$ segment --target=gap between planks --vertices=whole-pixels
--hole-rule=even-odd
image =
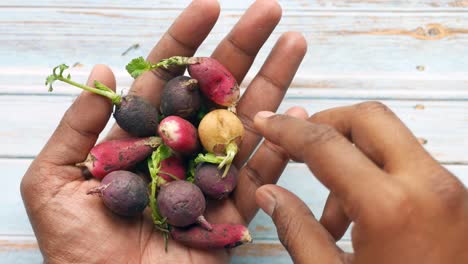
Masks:
[[[466,8],[462,7],[455,7],[451,8],[447,7],[440,8],[415,8],[393,7],[383,8],[341,7],[303,7],[299,8],[282,5],[283,11],[288,13],[285,16],[296,13],[309,15],[318,14],[322,15],[325,14],[336,14],[354,16],[359,16],[365,14],[373,14],[377,13],[386,15],[391,14],[400,15],[401,13],[420,14],[424,15],[431,14],[443,15],[452,14],[466,14],[467,12]],[[51,5],[47,6],[35,5],[0,5],[0,9],[10,9],[35,10],[39,9],[44,10],[69,9],[74,10],[87,10],[120,11],[122,10],[148,12],[161,11],[173,12],[174,11],[181,11],[187,7],[184,5],[172,7],[140,7],[96,6],[71,6]],[[247,5],[243,8],[232,8],[234,7],[225,8],[221,7],[222,12],[229,13],[236,13],[243,14],[249,6]]]

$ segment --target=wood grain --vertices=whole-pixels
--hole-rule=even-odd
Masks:
[[[2,263],[13,263],[6,260],[10,260],[16,263],[39,263],[41,259],[28,219],[23,207],[21,198],[18,191],[21,179],[31,161],[27,159],[20,160],[16,159],[0,159],[0,170],[8,175],[0,187],[0,192],[3,196],[0,200],[0,208],[4,208],[0,212],[0,260],[7,261]],[[241,247],[236,252],[234,263],[262,263],[262,261],[272,261],[268,263],[284,263],[290,261],[287,254],[278,242],[275,228],[270,218],[264,213],[260,211],[249,227],[255,240],[254,244]],[[278,184],[291,191],[295,192],[311,209],[315,216],[319,218],[323,209],[328,192],[308,171],[305,164],[291,163],[283,174]],[[468,186],[468,166],[448,165],[447,168],[456,175]],[[346,251],[352,251],[349,231],[338,244]]]
[[[455,164],[468,164],[468,141],[466,137],[468,133],[467,111],[468,107],[465,100],[456,101],[430,100],[426,101],[412,100],[386,100],[380,100],[393,109],[396,113],[418,137],[424,137],[428,143],[424,145],[431,154],[441,162]],[[60,118],[75,98],[74,96],[28,96],[2,95],[0,99],[0,104],[9,111],[0,111],[0,119],[4,123],[0,128],[0,157],[34,157],[46,142],[59,122]],[[362,102],[362,98],[350,99],[332,99],[314,96],[303,90],[297,90],[287,95],[278,112],[284,112],[287,108],[297,105],[304,107],[311,114],[325,109]],[[414,107],[419,104],[423,104],[426,108],[422,110]],[[115,121],[112,120],[106,129]]]
[[[430,79],[434,76],[444,76],[449,80],[460,77],[462,82],[466,81],[468,65],[461,54],[466,54],[468,45],[468,21],[466,12],[408,12],[386,11],[378,12],[362,11],[348,12],[328,11],[286,10],[283,14],[283,19],[266,44],[254,66],[252,72],[260,67],[277,38],[286,31],[298,31],[303,33],[309,44],[309,51],[299,72],[299,76],[322,76],[322,80],[331,79],[335,76],[350,76],[358,79],[372,76],[390,80],[399,75],[415,79]],[[64,62],[71,64],[78,62],[89,67],[97,63],[110,64],[115,70],[123,70],[126,64],[132,57],[146,55],[181,10],[175,9],[154,10],[150,9],[100,9],[55,7],[44,9],[36,8],[12,7],[0,9],[3,14],[0,18],[0,58],[0,68],[14,67],[18,68],[39,67],[46,69]],[[219,23],[213,29],[212,33],[199,49],[199,55],[209,55],[243,13],[240,9],[227,9],[222,12]],[[120,56],[127,48],[138,42],[141,48],[129,52],[126,56]]]
[[[429,0],[416,0],[412,1],[406,0],[390,0],[386,1],[370,0],[278,0],[285,10],[291,9],[295,10],[314,9],[374,9],[427,9],[432,10],[449,9],[451,10],[468,6],[465,0],[445,0],[441,1]],[[120,0],[113,1],[107,0],[73,0],[64,2],[59,0],[44,0],[40,1],[28,0],[23,1],[17,0],[6,0],[0,4],[0,7],[40,7],[44,8],[55,7],[83,7],[95,9],[97,8],[140,9],[156,9],[179,8],[183,8],[191,1],[187,0],[178,0],[170,1],[166,0],[154,1],[142,1]],[[244,8],[254,1],[252,0],[240,0],[236,1],[228,0],[220,0],[220,3],[223,8]]]

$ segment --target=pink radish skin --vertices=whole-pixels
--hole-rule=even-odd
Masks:
[[[188,121],[180,117],[176,116],[168,116],[161,121],[159,125],[158,131],[164,143],[169,147],[176,152],[183,154],[189,155],[195,153],[199,148],[197,129]]]
[[[245,226],[237,224],[212,224],[212,230],[208,231],[198,226],[193,226],[187,229],[177,228],[172,228],[170,232],[173,239],[191,248],[208,249],[213,249],[232,248],[243,244],[252,242],[251,236],[248,230]]]
[[[174,176],[179,179],[183,181],[186,177],[186,170],[182,159],[178,157],[174,156],[168,158],[161,161],[161,167],[158,174],[160,176],[159,181],[159,185],[162,185],[175,180],[173,177]]]
[[[219,105],[228,107],[236,105],[240,95],[240,90],[235,78],[223,65],[213,58],[205,57],[195,57],[196,63],[188,65],[188,69],[190,76],[198,81],[203,94],[212,101]]]
[[[85,161],[84,161],[75,165],[77,166],[85,168],[85,174],[90,174],[96,178],[101,179],[111,172],[119,170],[128,170],[147,157],[153,152],[153,150],[161,144],[161,138],[157,137],[149,137],[145,138],[137,138],[117,140],[109,141],[101,143],[92,148]]]

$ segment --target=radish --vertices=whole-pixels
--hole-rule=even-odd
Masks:
[[[197,186],[186,181],[174,181],[162,186],[158,194],[157,199],[157,204],[161,216],[165,217],[170,225],[178,227],[185,227],[197,223],[207,230],[212,230],[211,224],[207,222],[203,215],[206,207],[206,202],[202,192]]]
[[[212,224],[212,230],[208,231],[198,226],[192,226],[187,229],[177,228],[171,228],[170,232],[173,239],[189,247],[203,249],[213,249],[232,248],[243,244],[252,242],[252,238],[248,230],[245,226],[236,224]]]
[[[218,169],[217,166],[209,163],[202,163],[197,166],[194,179],[195,179],[194,184],[198,186],[206,196],[212,199],[222,199],[226,197],[233,191],[237,184],[238,178],[238,172],[237,168],[232,164],[224,178],[223,179],[222,174],[223,172]]]
[[[186,176],[186,170],[182,159],[178,157],[174,156],[168,158],[161,161],[160,166],[161,166],[158,174],[160,176],[158,179],[158,183],[156,183],[160,186],[169,182],[176,180],[184,180]]]
[[[195,116],[200,108],[201,103],[201,99],[198,85],[198,81],[185,76],[179,76],[170,80],[165,86],[162,92],[160,109],[162,114],[166,116],[176,115],[187,119]]]
[[[173,150],[179,153],[189,155],[195,153],[199,148],[199,144],[198,140],[197,131],[195,127],[191,123],[184,119],[180,117],[176,116],[168,116],[161,121],[159,126],[158,131],[164,143],[168,146]]]
[[[213,58],[205,57],[187,57],[175,56],[160,61],[159,63],[153,64],[150,62],[146,61],[141,57],[132,60],[127,66],[127,71],[135,78],[145,71],[157,68],[168,68],[171,66],[188,66],[188,70],[191,77],[198,80],[202,93],[210,100],[219,105],[229,107],[234,109],[239,99],[240,93],[239,85],[234,77],[223,65]]]
[[[89,153],[85,161],[76,164],[76,166],[83,167],[85,168],[85,174],[90,174],[96,178],[101,179],[112,171],[121,170],[126,170],[131,168],[151,154],[161,143],[161,138],[157,137],[148,137],[146,138],[136,138],[117,140],[107,141],[94,146]]]
[[[158,109],[147,101],[142,97],[131,95],[122,96],[117,94],[108,87],[98,81],[94,81],[94,87],[89,86],[77,83],[71,80],[70,74],[66,77],[62,76],[64,71],[69,68],[66,64],[61,64],[53,69],[53,74],[47,77],[46,83],[49,87],[49,91],[52,91],[52,85],[55,81],[59,80],[87,91],[95,93],[110,99],[115,106],[114,113],[113,115],[118,125],[133,136],[142,137],[155,135],[158,127],[159,113]]]
[[[127,171],[115,171],[108,174],[101,182],[100,186],[94,188],[88,191],[87,194],[98,194],[102,199],[105,205],[113,212],[122,216],[134,216],[138,214],[141,214],[148,204],[149,201],[147,184],[144,180],[134,173]]]
[[[238,147],[240,144],[244,135],[244,128],[242,123],[238,117],[233,113],[224,109],[218,109],[208,113],[201,121],[198,128],[198,132],[201,143],[203,146],[209,153],[205,155],[200,154],[196,159],[196,163],[205,162],[219,164],[218,169],[226,166],[222,177],[225,177],[234,158],[238,151]]]

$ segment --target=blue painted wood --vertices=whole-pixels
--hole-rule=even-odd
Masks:
[[[0,202],[0,236],[0,263],[39,263],[41,258],[36,245],[32,230],[30,226],[18,191],[21,178],[32,160],[0,159],[0,169],[6,176],[0,188],[1,197]],[[249,227],[255,242],[254,244],[239,248],[233,263],[255,263],[270,260],[274,263],[281,263],[290,262],[289,257],[278,243],[276,230],[270,218],[264,213],[260,211]],[[278,184],[295,193],[304,200],[317,218],[321,216],[328,192],[308,171],[304,164],[291,163],[283,174]],[[448,165],[447,168],[456,175],[468,186],[468,166]],[[349,230],[340,242],[340,246],[347,251],[351,251]]]
[[[429,78],[433,75],[464,73],[468,68],[461,54],[466,54],[468,25],[467,12],[399,12],[381,12],[285,11],[281,22],[259,55],[260,60],[255,63],[254,68],[258,68],[279,35],[287,31],[298,31],[304,34],[310,46],[308,54],[299,72],[300,76],[348,74],[358,78],[371,75],[392,74],[414,75]],[[0,67],[11,67],[34,66],[51,67],[63,62],[71,64],[78,62],[88,65],[99,63],[106,63],[117,69],[123,69],[124,65],[134,56],[145,55],[166,30],[180,11],[176,9],[158,10],[95,9],[55,7],[46,9],[36,8],[1,8],[0,27],[0,58]],[[199,50],[199,55],[209,55],[219,41],[237,21],[242,14],[242,10],[228,10],[223,11],[219,22]],[[131,52],[126,56],[120,56],[133,43],[139,43],[141,48]],[[109,25],[113,25],[113,30],[109,30]]]
[[[302,105],[312,113],[323,109],[371,99],[381,99],[393,109],[418,137],[428,140],[425,147],[468,185],[468,156],[467,152],[468,114],[468,65],[464,59],[467,52],[468,32],[466,0],[391,0],[385,1],[363,0],[279,0],[284,9],[282,21],[260,53],[247,79],[252,77],[281,33],[292,30],[303,32],[309,44],[309,51],[291,87],[315,89],[293,89],[280,108],[280,112],[293,105]],[[79,61],[83,66],[72,73],[80,81],[84,81],[91,66],[96,63],[108,63],[116,73],[120,90],[130,87],[131,81],[122,68],[130,58],[147,54],[189,0],[132,1],[128,0],[3,0],[0,4],[0,97],[0,121],[0,157],[14,157],[0,160],[0,168],[6,177],[0,188],[0,257],[0,263],[41,263],[42,261],[18,193],[20,179],[31,159],[14,159],[18,156],[33,157],[41,148],[76,95],[76,91],[58,87],[56,94],[45,96],[43,81],[52,66],[64,62],[71,64]],[[274,227],[266,214],[260,212],[250,226],[257,243],[239,249],[232,263],[291,263],[290,259],[278,243]],[[302,164],[290,164],[279,184],[298,193],[319,218],[327,192]],[[221,0],[222,14],[212,33],[199,50],[199,55],[209,55],[253,0]],[[139,43],[141,47],[121,57],[121,53],[134,43]],[[340,246],[350,249],[348,232]]]
[[[351,0],[279,0],[284,9],[302,10],[315,9],[342,9],[346,10],[353,9],[369,10],[376,9],[402,9],[447,10],[455,10],[463,8],[468,5],[464,0],[445,0],[441,1],[427,0],[393,0],[383,1],[363,0],[359,1]],[[175,0],[171,1],[163,0],[155,1],[143,0],[139,1],[125,0],[118,0],[114,1],[108,0],[73,0],[64,2],[59,0],[42,0],[38,1],[32,0],[4,0],[0,6],[44,7],[45,8],[53,6],[69,7],[71,6],[93,8],[122,8],[133,9],[138,8],[150,9],[183,8],[191,1],[187,0]],[[224,8],[241,8],[249,5],[254,0],[240,0],[236,1],[228,0],[220,0],[220,5]]]
[[[381,100],[395,111],[398,116],[402,119],[417,137],[425,138],[428,143],[424,145],[440,162],[451,163],[468,163],[468,141],[466,137],[468,133],[468,124],[466,120],[468,108],[466,101],[436,101],[402,100]],[[59,122],[60,119],[73,100],[75,96],[15,96],[5,95],[0,97],[0,104],[10,111],[0,111],[0,119],[4,123],[0,127],[0,157],[13,157],[11,156],[31,157],[36,155],[46,142]],[[287,94],[285,101],[280,105],[279,113],[284,112],[287,108],[298,105],[304,107],[311,114],[325,109],[352,104],[363,101],[359,98],[353,99],[324,99],[320,96],[313,96],[306,91],[297,90]],[[416,109],[416,105],[422,105],[425,109]],[[112,119],[105,131],[109,129],[113,121]]]

